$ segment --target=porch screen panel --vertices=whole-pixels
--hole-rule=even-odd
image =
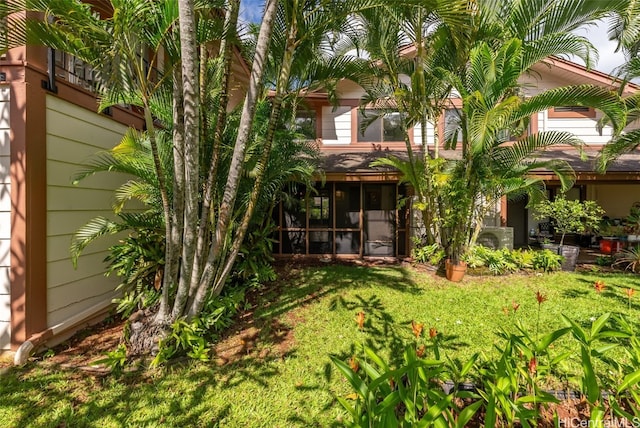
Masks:
[[[306,188],[303,186],[298,186],[290,191],[289,196],[282,204],[282,225],[280,249],[283,254],[306,254],[306,233],[307,221],[306,217],[307,213]]]
[[[350,254],[355,255],[360,254],[361,241],[360,238],[360,220],[361,198],[360,184],[342,183],[335,183],[335,212],[336,210],[335,223],[336,230],[335,237],[335,250],[336,254]]]
[[[364,255],[375,256],[395,256],[396,197],[396,185],[379,184],[377,185],[364,185],[364,218],[365,220],[364,231],[365,240],[364,245]]]

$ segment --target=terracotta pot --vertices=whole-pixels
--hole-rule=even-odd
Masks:
[[[463,261],[453,262],[448,258],[445,262],[445,273],[447,279],[453,282],[460,282],[463,278],[466,272],[467,268],[467,264]]]

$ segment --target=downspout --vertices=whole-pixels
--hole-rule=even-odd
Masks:
[[[25,364],[32,353],[51,339],[80,325],[98,316],[102,313],[107,311],[113,304],[112,300],[113,296],[105,300],[57,324],[31,336],[24,342],[20,346],[17,350],[14,356],[14,365],[18,366]]]

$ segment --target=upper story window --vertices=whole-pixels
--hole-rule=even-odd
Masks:
[[[311,140],[316,140],[316,112],[308,110],[299,110],[296,114],[293,127],[295,132],[301,135],[304,139]]]
[[[450,143],[456,142],[457,143],[461,143],[463,139],[461,126],[460,125],[460,110],[453,108],[451,109],[446,109],[444,113],[444,138],[445,142]]]
[[[357,142],[399,142],[404,141],[405,137],[402,116],[399,112],[382,113],[374,110],[358,110],[357,131]]]
[[[552,108],[548,112],[548,118],[595,118],[596,114],[594,109],[586,106],[560,106]]]

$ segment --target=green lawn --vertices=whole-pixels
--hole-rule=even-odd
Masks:
[[[347,360],[357,345],[366,342],[388,356],[399,356],[405,343],[412,340],[411,321],[424,323],[425,329],[436,328],[442,338],[446,356],[463,359],[478,351],[489,353],[497,339],[494,333],[501,325],[508,329],[518,319],[534,333],[538,307],[535,295],[538,290],[549,299],[541,304],[540,323],[545,331],[562,326],[562,313],[586,325],[601,314],[608,311],[626,313],[634,320],[640,319],[640,292],[636,293],[629,309],[626,292],[629,287],[640,291],[639,277],[627,274],[592,273],[491,277],[467,277],[461,284],[454,284],[430,274],[396,267],[357,267],[334,265],[306,269],[290,274],[289,279],[263,292],[254,309],[258,325],[268,325],[258,337],[257,348],[242,358],[221,367],[211,363],[190,363],[147,372],[99,378],[81,372],[53,368],[39,362],[0,374],[0,426],[35,427],[205,426],[254,427],[325,426],[338,425],[343,412],[333,397],[349,393],[347,385],[328,358],[332,354]],[[285,335],[273,330],[292,330],[293,341],[282,356],[282,345],[276,342]],[[365,312],[366,322],[364,332],[358,330],[355,319],[359,311]],[[593,285],[599,279],[607,285],[602,293],[597,293]],[[512,301],[520,304],[518,311],[505,314],[503,308],[512,308]]]

